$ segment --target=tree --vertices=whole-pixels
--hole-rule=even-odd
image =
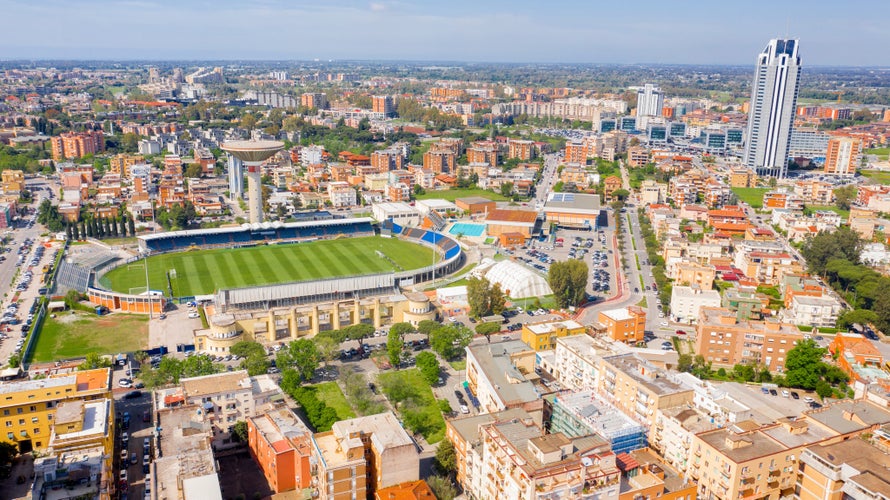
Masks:
[[[256,116],[248,112],[243,114],[240,121],[240,126],[245,129],[249,132],[255,128],[257,124],[257,120]]]
[[[311,379],[319,363],[319,352],[314,342],[308,339],[299,339],[290,343],[287,348],[279,352],[278,359],[278,367],[293,366],[303,381],[307,381]]]
[[[470,307],[470,314],[475,317],[482,317],[503,312],[506,301],[506,297],[499,284],[492,285],[487,279],[481,278],[471,277],[468,282],[467,289],[468,300]]]
[[[404,346],[404,341],[400,332],[402,329],[395,328],[398,324],[393,326],[388,333],[386,348],[389,361],[392,366],[398,369],[401,362],[401,357]]]
[[[416,364],[424,380],[431,385],[436,384],[440,376],[440,366],[436,355],[429,351],[423,351],[416,356]]]
[[[842,210],[849,210],[852,203],[856,198],[858,193],[858,186],[851,184],[834,190],[834,192],[836,199],[835,203],[838,208]]]
[[[683,372],[691,372],[693,364],[693,359],[692,355],[683,353],[678,356],[678,363],[677,367],[678,371]]]
[[[878,319],[878,315],[874,311],[862,309],[845,310],[838,318],[837,323],[838,328],[845,330],[854,324],[866,325],[875,323]]]
[[[0,442],[0,468],[5,467],[11,465],[14,459],[18,453],[18,449],[16,445],[12,443],[3,441],[5,442]]]
[[[448,438],[441,441],[435,455],[435,464],[438,471],[451,476],[456,470],[456,456],[453,444]]]
[[[121,236],[119,230],[118,223],[116,218],[112,218],[112,232],[115,237],[117,237]]]
[[[825,364],[822,359],[827,350],[820,348],[812,338],[801,341],[792,349],[788,351],[785,362],[785,379],[788,386],[811,390],[815,389],[820,380]]]
[[[426,479],[427,483],[435,496],[437,500],[453,500],[457,495],[457,491],[455,487],[449,479],[438,476],[431,476]]]
[[[626,200],[630,194],[628,190],[624,189],[617,189],[612,192],[612,197],[615,199],[622,201]]]
[[[417,327],[418,332],[427,336],[427,340],[429,340],[430,333],[437,328],[441,326],[439,322],[432,320],[422,320]]]
[[[496,322],[486,322],[477,325],[475,329],[476,333],[484,336],[489,340],[490,335],[500,331],[502,325]]]
[[[201,178],[203,171],[203,166],[199,163],[190,163],[186,170],[185,176],[189,178]]]
[[[328,363],[336,359],[339,353],[339,344],[330,337],[317,336],[313,339],[319,354],[320,360],[324,362],[325,367],[327,367]]]
[[[21,355],[16,353],[13,354],[9,356],[8,365],[11,368],[18,368],[21,364]]]
[[[472,340],[472,331],[462,325],[457,325],[454,324],[441,326],[430,333],[430,345],[432,349],[446,360],[455,358]]]
[[[733,368],[733,374],[735,378],[743,381],[748,382],[754,381],[757,372],[756,368],[756,364],[750,363],[745,364],[736,364]]]
[[[853,264],[858,264],[863,242],[859,235],[851,230],[845,225],[832,232],[822,231],[815,236],[806,240],[800,251],[806,261],[810,271],[816,274],[824,274],[830,261],[839,259],[843,259]]]
[[[81,299],[81,294],[77,290],[71,289],[66,294],[64,298],[64,302],[66,306],[70,309],[74,309],[78,306]]]
[[[548,273],[548,282],[553,291],[557,304],[560,308],[579,305],[585,300],[588,271],[587,265],[583,261],[574,259],[570,259],[563,262],[553,262]]]
[[[511,182],[505,182],[501,184],[500,189],[501,195],[505,197],[509,197],[512,195],[514,184]]]
[[[248,441],[248,427],[246,422],[242,420],[238,420],[233,426],[232,433],[232,437],[236,442],[247,443]]]
[[[92,369],[110,367],[111,365],[111,360],[95,352],[91,352],[86,354],[85,361],[78,366],[78,370],[88,370]]]

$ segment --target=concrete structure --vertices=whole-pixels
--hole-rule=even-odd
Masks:
[[[832,137],[828,142],[824,171],[826,174],[839,175],[854,175],[861,161],[862,145],[861,139],[852,137]]]
[[[217,465],[211,445],[212,431],[204,425],[204,418],[197,408],[191,405],[165,405],[155,392],[155,415],[158,432],[152,439],[152,453],[153,461],[150,466],[150,489],[154,492],[164,492],[163,497],[170,500],[222,500]]]
[[[467,381],[468,387],[478,400],[480,405],[480,411],[488,413],[500,411],[514,407],[520,407],[528,403],[539,401],[539,393],[535,386],[524,374],[532,374],[535,361],[535,354],[527,344],[517,340],[470,346],[466,347],[467,359]]]
[[[600,207],[600,195],[594,195],[575,193],[562,193],[550,192],[543,208],[546,221],[564,227],[598,230],[597,222],[603,212]]]
[[[601,339],[592,337],[588,335],[575,335],[557,339],[554,351],[554,377],[567,389],[578,391],[588,390],[597,388],[600,370],[600,361],[602,357],[616,354],[609,345]]]
[[[699,318],[699,312],[701,307],[720,307],[721,303],[720,293],[715,290],[703,290],[696,286],[673,286],[671,296],[670,313],[672,320],[676,322],[690,324]]]
[[[656,410],[690,404],[693,400],[693,390],[682,384],[668,372],[657,367],[634,354],[622,354],[602,358],[600,376],[598,380],[598,392],[606,397],[606,399],[625,411],[633,417],[649,424],[654,424],[657,419]]]
[[[647,447],[647,429],[645,425],[632,418],[610,403],[588,390],[579,392],[548,395],[544,399],[544,420],[549,425],[548,430],[551,434],[561,433],[570,438],[585,436],[594,434],[607,440],[613,452],[619,454]]]
[[[109,436],[102,435],[102,440],[113,435],[113,404],[110,369],[103,368],[64,374],[50,375],[46,378],[33,380],[12,381],[0,384],[0,441],[15,444],[23,454],[32,450],[43,451],[50,448],[52,435],[76,432],[77,417],[94,402],[106,402],[110,406],[102,412],[92,412],[91,415],[100,415],[107,420],[100,422],[94,422],[88,425],[103,425],[103,431],[110,431]],[[63,417],[63,422],[71,421],[72,428],[55,429],[54,425],[59,407],[71,409],[71,418]],[[111,437],[106,444],[105,453],[112,454]]]
[[[414,443],[392,411],[333,423],[331,431],[314,434],[312,441],[318,469],[318,483],[316,492],[323,498],[334,500],[348,500],[372,498],[378,490],[419,479],[419,454]]]
[[[737,364],[759,363],[767,367],[772,371],[782,371],[786,355],[804,336],[796,326],[774,320],[759,321],[739,320],[735,312],[729,309],[720,308],[702,307],[698,321],[695,345],[695,354],[703,356],[716,367],[731,367]]]
[[[622,473],[619,500],[635,500],[645,498],[657,498],[661,500],[687,500],[696,497],[696,487],[695,483],[683,477],[679,473],[650,450],[638,450],[630,453],[621,454],[616,457],[617,464]]]
[[[396,224],[402,226],[419,226],[422,219],[420,212],[414,207],[404,202],[386,202],[373,204],[371,208],[374,219],[381,222],[387,220],[391,220]]]
[[[399,485],[387,487],[380,490],[375,493],[375,500],[435,500],[436,498],[432,490],[425,480],[421,479],[420,480],[403,483]]]
[[[7,169],[0,172],[0,176],[2,176],[2,190],[4,195],[18,195],[25,190],[25,182],[24,171],[11,169]]]
[[[228,141],[222,144],[221,149],[237,158],[247,166],[249,223],[261,223],[263,219],[262,207],[263,209],[261,174],[260,166],[262,163],[274,155],[284,147],[284,143],[279,141]]]
[[[890,498],[890,455],[861,439],[851,439],[837,443],[811,446],[803,450],[799,459],[800,476],[797,481],[800,488],[797,498],[801,500],[810,500],[852,498]]]
[[[573,320],[567,320],[563,321],[558,321],[534,323],[527,323],[522,326],[521,337],[522,341],[536,351],[551,350],[556,347],[557,338],[582,334],[586,331],[585,327],[579,323]]]
[[[459,198],[455,199],[455,205],[461,210],[471,215],[490,213],[496,209],[496,203],[489,199],[482,197],[475,196],[473,197]]]
[[[68,159],[80,158],[88,154],[94,154],[105,150],[104,136],[102,131],[87,131],[83,132],[66,132],[57,137],[51,138],[53,160],[58,161]]]
[[[617,341],[633,344],[643,341],[646,322],[646,313],[641,307],[635,306],[630,306],[622,308],[600,311],[598,318],[599,327],[597,329],[602,331],[610,338]]]
[[[230,154],[227,154],[228,164],[227,174],[229,190],[231,198],[240,198],[243,196],[244,182],[244,175],[243,162],[238,158]]]
[[[749,169],[755,170],[758,174],[784,178],[786,173],[790,137],[793,126],[800,75],[800,60],[798,39],[772,39],[758,56],[752,90],[748,120],[747,139],[744,162]]]

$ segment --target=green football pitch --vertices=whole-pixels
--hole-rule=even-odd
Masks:
[[[365,237],[232,249],[194,250],[148,257],[148,271],[150,286],[154,290],[168,291],[167,276],[169,272],[174,295],[180,297],[214,293],[217,289],[248,287],[257,285],[380,273],[420,268],[433,264],[433,250],[418,244],[396,239],[372,236]],[[128,264],[124,264],[106,274],[101,281],[103,285],[115,291],[126,293],[143,293],[145,289],[145,275],[144,260]]]

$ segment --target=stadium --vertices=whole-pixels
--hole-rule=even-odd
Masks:
[[[398,226],[389,221],[376,225],[371,218],[325,219],[290,223],[256,223],[227,228],[178,231],[138,236],[140,255],[126,260],[105,261],[90,271],[87,286],[89,295],[103,298],[97,302],[113,304],[112,309],[137,310],[120,304],[129,301],[143,302],[150,296],[162,295],[172,301],[191,300],[195,297],[212,297],[220,309],[245,309],[289,306],[323,300],[340,300],[397,292],[400,288],[453,273],[463,265],[464,256],[460,246],[453,238],[433,231]]]

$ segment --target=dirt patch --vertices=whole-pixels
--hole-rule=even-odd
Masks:
[[[248,500],[270,498],[274,493],[258,465],[251,457],[247,450],[243,452],[218,458],[220,468],[219,473],[220,485],[224,499],[231,500],[241,495]]]
[[[54,318],[57,322],[62,323],[69,324],[81,319],[81,316],[67,312],[62,313],[57,313]]]

